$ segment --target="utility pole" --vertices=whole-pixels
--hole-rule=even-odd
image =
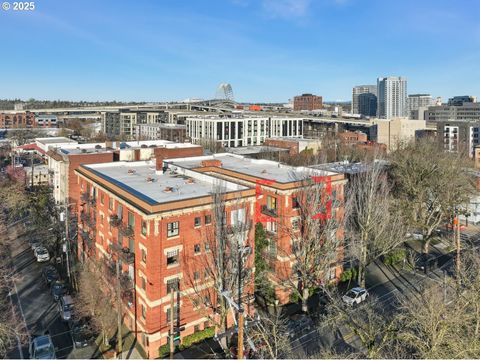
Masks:
[[[67,204],[66,204],[65,209],[65,232],[66,252],[67,274],[69,282],[71,283],[70,265],[69,258],[70,246],[69,241],[70,243],[69,232],[69,216],[68,209],[69,205]]]
[[[174,324],[174,291],[172,288],[171,292],[170,311],[170,335],[169,339],[170,351],[170,359],[174,359]]]
[[[458,211],[456,207],[455,209],[454,226],[454,239],[456,247],[456,265],[457,277],[460,272],[461,263],[460,254],[460,225],[458,215]]]
[[[120,269],[119,260],[117,257],[116,266],[117,288],[116,290],[117,294],[117,351],[117,358],[121,359],[123,350],[122,337],[122,316],[121,314],[122,310],[120,283]]]
[[[32,150],[31,155],[31,188],[33,191],[34,181],[34,154]]]
[[[242,269],[243,271],[242,249],[239,241],[238,248],[238,308],[239,306],[238,313],[238,345],[237,343],[238,351],[238,359],[243,359],[243,354],[244,342],[243,338],[244,326],[244,315],[242,305]]]

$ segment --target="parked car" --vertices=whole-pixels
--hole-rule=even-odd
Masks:
[[[51,285],[51,293],[55,301],[59,301],[62,296],[66,294],[66,289],[62,281],[53,281]]]
[[[35,248],[34,253],[38,262],[45,262],[50,260],[50,256],[47,249],[46,248],[42,246],[39,246]]]
[[[34,338],[31,342],[29,348],[29,359],[55,359],[55,348],[51,339],[50,335],[43,335]]]
[[[342,298],[342,299],[346,304],[351,305],[356,305],[366,300],[369,295],[367,290],[363,288],[359,287],[355,287],[348,291]]]
[[[287,334],[290,338],[294,338],[301,335],[306,332],[310,331],[313,327],[313,320],[308,316],[304,314],[296,314],[291,316],[287,323]]]
[[[80,348],[85,347],[92,343],[95,339],[95,336],[89,324],[87,319],[82,319],[74,323],[71,330],[71,335],[74,348]]]
[[[69,295],[65,295],[61,297],[59,302],[58,305],[61,319],[64,321],[69,321],[72,319],[73,307],[73,300],[71,296]]]
[[[59,279],[59,276],[57,270],[51,265],[49,265],[45,267],[42,272],[43,278],[46,284],[49,285],[53,282]]]
[[[436,267],[437,263],[437,259],[438,260],[436,256],[432,254],[427,254],[423,253],[419,255],[418,255],[415,260],[415,268],[416,270],[425,271],[432,270]]]

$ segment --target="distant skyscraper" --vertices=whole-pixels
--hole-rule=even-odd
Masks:
[[[360,114],[366,116],[375,116],[377,107],[376,103],[377,101],[377,85],[361,85],[359,86],[355,86],[352,91],[352,99],[351,112],[354,114]],[[363,94],[368,94],[362,97],[362,106],[360,106],[360,101],[359,97]],[[375,104],[372,103],[375,102]]]
[[[377,116],[380,118],[388,119],[398,117],[403,117],[407,116],[407,80],[403,77],[385,77],[377,79],[377,93],[378,97]]]

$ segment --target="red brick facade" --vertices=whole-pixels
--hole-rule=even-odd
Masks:
[[[298,140],[292,139],[284,139],[266,138],[264,144],[265,146],[269,146],[287,149],[289,149],[289,155],[295,155],[299,154],[299,144]]]
[[[346,131],[344,132],[338,133],[338,137],[342,143],[347,144],[355,144],[359,142],[367,142],[367,136],[365,133],[358,131]]]
[[[80,189],[83,195],[78,208],[79,216],[79,257],[93,256],[107,263],[118,259],[122,261],[122,278],[127,285],[122,287],[125,304],[125,324],[137,334],[137,339],[144,348],[150,358],[157,358],[159,347],[167,343],[169,325],[167,313],[171,306],[170,295],[166,288],[169,280],[179,279],[180,293],[180,323],[186,327],[181,333],[182,338],[195,332],[212,326],[211,311],[194,305],[192,294],[193,281],[208,288],[208,278],[200,260],[208,255],[210,251],[202,240],[208,237],[213,231],[211,196],[201,207],[196,201],[188,201],[180,205],[181,210],[170,210],[154,213],[146,212],[137,206],[138,200],[132,195],[119,197],[119,193],[111,183],[96,180],[88,170],[82,168],[77,171]],[[243,198],[249,205],[254,200],[253,191],[235,194],[231,197]],[[250,229],[247,235],[247,245],[254,249],[254,231]],[[168,264],[168,253],[179,251],[176,263]],[[229,205],[228,201],[225,209],[228,219],[230,212],[238,205]],[[168,233],[169,224],[177,224],[178,232]],[[245,266],[251,267],[253,263],[254,251]],[[252,312],[253,308],[247,308],[251,305],[246,303],[247,311]],[[194,280],[192,275],[198,272],[198,278]],[[253,287],[249,290],[253,295]]]
[[[36,126],[35,118],[35,114],[31,112],[27,111],[28,112],[10,113],[0,113],[0,129],[23,128],[35,128]]]
[[[323,107],[322,97],[310,94],[303,94],[300,96],[295,96],[294,99],[294,110],[297,111],[306,110],[310,111],[318,109],[322,109]]]

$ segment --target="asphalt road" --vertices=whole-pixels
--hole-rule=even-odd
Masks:
[[[43,282],[42,275],[42,270],[46,263],[38,263],[34,256],[27,239],[24,235],[24,225],[20,224],[8,229],[12,239],[12,255],[14,267],[14,278],[16,289],[15,293],[11,299],[18,303],[21,309],[30,337],[47,333],[51,336],[55,347],[57,358],[62,359],[70,358],[77,359],[91,358],[95,352],[95,348],[92,345],[81,349],[74,349],[71,337],[69,325],[65,322],[61,321],[58,310],[57,304],[53,299],[49,291],[49,287]],[[28,358],[28,344],[22,348],[25,358]]]

